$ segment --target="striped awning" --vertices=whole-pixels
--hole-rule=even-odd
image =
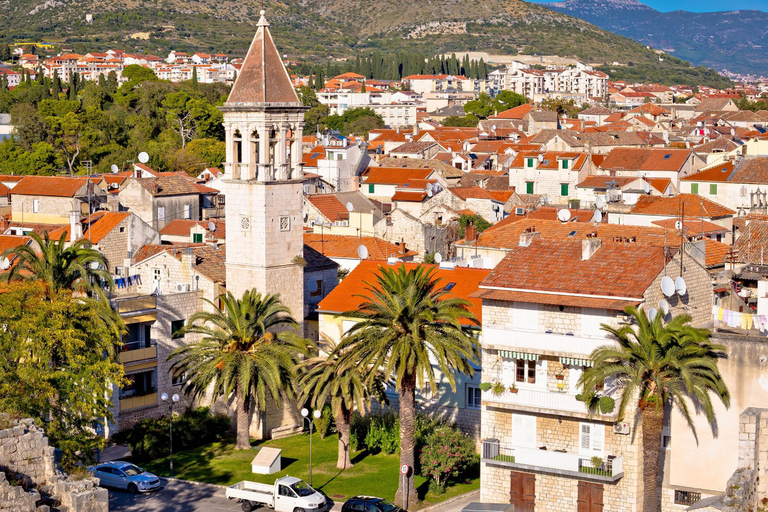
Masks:
[[[561,364],[566,365],[581,366],[592,367],[593,365],[592,361],[588,359],[577,358],[565,357],[560,357],[559,360]]]
[[[520,359],[533,361],[537,361],[539,357],[539,354],[534,354],[521,352],[509,351],[499,351],[499,355],[503,358]]]

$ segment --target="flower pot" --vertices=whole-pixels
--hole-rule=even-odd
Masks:
[[[561,381],[564,380],[564,375],[555,375],[555,377],[556,379]]]
[[[509,390],[511,393],[516,394],[518,393],[518,388],[514,387],[510,387]]]

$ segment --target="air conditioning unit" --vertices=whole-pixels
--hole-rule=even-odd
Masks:
[[[614,433],[619,434],[626,435],[630,434],[630,427],[628,423],[626,422],[618,422],[614,424],[613,429]]]
[[[522,207],[516,207],[515,210],[515,215],[525,215],[525,209]]]
[[[177,284],[176,288],[177,292],[187,292],[191,290],[191,285],[187,283],[179,283],[181,284]]]

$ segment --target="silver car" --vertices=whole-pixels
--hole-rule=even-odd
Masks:
[[[122,461],[113,461],[109,462],[105,462],[89,468],[100,481],[100,485],[106,487],[110,487],[128,490],[130,493],[148,492],[156,490],[161,487],[159,478],[155,475],[145,471],[139,467],[131,463]]]

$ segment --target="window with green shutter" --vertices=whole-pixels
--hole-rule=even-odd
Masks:
[[[717,195],[717,184],[713,184],[710,184],[710,195]]]
[[[203,241],[203,234],[201,233],[194,233],[193,236],[193,243],[202,243]]]
[[[561,186],[561,196],[568,196],[568,184],[566,183],[562,183]]]
[[[527,167],[533,167],[534,165],[534,159],[532,158],[528,158],[527,161]]]
[[[372,194],[373,193],[375,192],[375,185],[373,184],[369,184],[368,187],[368,192]]]
[[[526,182],[526,193],[529,194],[533,194],[534,192],[534,182]]]
[[[568,160],[562,160],[562,169],[567,170],[569,168],[568,165],[569,164]]]
[[[698,194],[698,183],[691,183],[691,194]]]

